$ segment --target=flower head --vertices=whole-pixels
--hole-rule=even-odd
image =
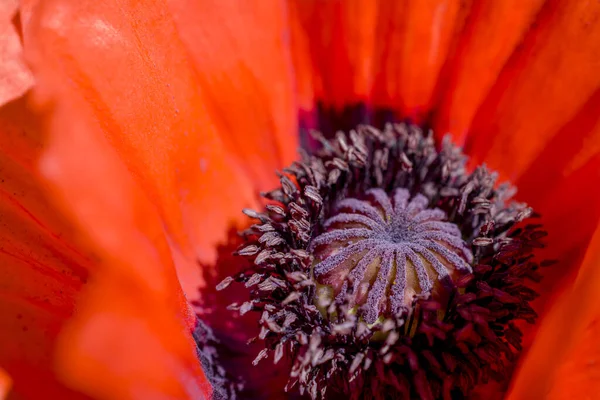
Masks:
[[[597,292],[598,200],[599,77],[600,8],[595,1],[412,2],[294,1],[257,2],[168,0],[164,2],[106,1],[9,1],[0,6],[0,131],[2,293],[0,311],[0,367],[10,376],[11,390],[22,398],[201,398],[206,397],[287,398],[302,388],[314,397],[392,386],[421,397],[466,393],[531,398],[592,394],[597,384],[589,358],[598,353],[595,322],[600,314]],[[215,291],[215,285],[230,275],[251,289]],[[537,212],[548,237],[530,222],[524,202]],[[252,360],[272,352],[280,363],[252,367]],[[411,153],[400,132],[408,129],[421,147]],[[503,181],[511,181],[519,190],[510,202]],[[278,169],[281,188],[260,199],[258,193],[276,188]],[[233,257],[230,253],[243,239],[249,242]],[[541,316],[530,328],[516,320],[534,321],[534,311]],[[251,228],[242,211],[257,219],[259,223]],[[244,238],[235,238],[230,232],[246,229]],[[237,301],[239,314],[224,308]],[[463,378],[448,378],[456,367]],[[558,260],[549,269],[541,260]],[[265,339],[246,344],[256,334]],[[412,125],[385,125],[409,120]],[[314,127],[323,137],[308,134]]]

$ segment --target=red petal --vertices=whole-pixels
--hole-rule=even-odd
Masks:
[[[13,23],[18,7],[18,0],[3,0],[0,4],[0,104],[4,104],[24,94],[33,85],[33,77],[23,60],[22,49],[19,36]]]
[[[380,10],[381,16],[379,22],[381,26],[376,39],[380,49],[376,54],[375,84],[373,102],[374,106],[391,108],[403,117],[409,117],[420,124],[431,110],[434,99],[434,92],[440,73],[452,46],[460,32],[470,8],[470,2],[461,2],[449,0],[420,0],[407,2],[403,7],[399,3],[382,1]]]
[[[81,309],[77,317],[61,335],[58,350],[58,368],[62,378],[71,386],[95,398],[114,398],[123,399],[146,398],[172,398],[185,399],[210,398],[212,389],[198,362],[195,345],[187,327],[172,308],[173,300],[169,299],[171,292],[176,292],[173,287],[164,293],[144,287],[130,278],[122,276],[122,269],[130,269],[131,265],[119,264],[119,260],[107,260],[120,271],[104,270],[86,294],[86,300],[80,305]]]
[[[598,339],[600,336],[600,312],[596,311],[595,315],[591,319],[584,328],[570,350],[569,354],[561,365],[557,369],[556,375],[547,398],[551,400],[583,399],[594,393],[600,393],[600,369],[597,365],[597,361],[600,356],[600,342]]]
[[[268,6],[234,12],[235,2],[221,2],[212,6],[172,0],[169,4],[107,1],[86,3],[56,0],[34,4],[24,26],[28,55],[47,91],[71,99],[72,113],[86,118],[83,124],[98,129],[126,166],[131,175],[160,213],[175,253],[182,253],[177,266],[180,279],[188,296],[195,296],[202,282],[196,260],[213,261],[215,256],[214,245],[225,239],[226,228],[235,223],[242,208],[255,205],[256,190],[266,188],[275,182],[273,170],[291,160],[295,146],[294,107],[291,98],[290,65],[282,48],[283,12]]]
[[[190,315],[178,283],[158,218],[138,190],[136,206],[130,203],[132,195],[117,184],[108,192],[103,185],[95,191],[81,191],[72,198],[78,205],[72,209],[79,221],[94,218],[96,223],[81,232],[63,219],[60,212],[49,203],[44,183],[37,174],[38,159],[44,150],[38,116],[28,111],[26,98],[1,108],[0,165],[2,172],[0,212],[0,247],[2,292],[0,298],[0,340],[11,345],[0,346],[0,362],[14,380],[14,392],[25,398],[80,398],[78,394],[64,387],[57,379],[57,374],[73,388],[95,395],[100,393],[112,398],[125,398],[141,388],[186,399],[191,388],[209,395],[211,390],[199,366],[190,332]],[[68,124],[59,137],[70,142],[71,147],[55,142],[45,162],[46,169],[55,176],[81,173],[74,183],[96,181],[94,173],[110,172],[111,167],[101,156],[93,159],[99,163],[82,163],[75,168],[72,162],[97,154],[101,146],[96,143],[91,149],[83,146],[85,129],[75,130],[79,126]],[[91,254],[84,240],[89,233],[101,246],[91,246],[95,251]],[[111,200],[114,206],[99,211],[96,203]],[[56,150],[68,147],[74,153],[62,154]],[[128,178],[127,173],[120,170],[121,181]],[[118,212],[133,207],[125,217]],[[56,351],[57,337],[63,345]],[[136,216],[137,211],[137,225],[130,221]],[[66,321],[72,321],[65,332]],[[32,375],[37,383],[31,386]],[[89,271],[91,283],[87,285]]]
[[[375,43],[375,27],[378,22],[377,2],[351,1],[339,1],[300,0],[289,2],[292,37],[293,54],[300,99],[300,108],[307,110],[312,109],[315,101],[324,101],[329,106],[340,108],[353,103],[366,100],[371,90],[373,75],[373,54]]]
[[[57,363],[62,377],[69,385],[94,397],[133,398],[138,393],[149,396],[171,396],[177,398],[188,398],[190,392],[210,393],[210,388],[200,368],[191,334],[192,315],[181,290],[171,258],[171,253],[163,231],[163,224],[146,194],[135,182],[118,156],[94,125],[88,123],[89,111],[80,106],[78,115],[71,113],[78,103],[69,101],[69,97],[63,95],[52,112],[50,143],[42,161],[42,170],[55,186],[56,196],[65,212],[81,225],[83,233],[82,240],[89,239],[101,263],[93,270],[90,278],[91,284],[78,304],[78,313],[61,337]]]
[[[298,145],[296,113],[297,109],[292,61],[289,46],[289,23],[284,2],[240,2],[236,0],[214,1],[170,0],[168,6],[180,39],[190,55],[205,107],[217,129],[217,133],[224,143],[227,152],[238,158],[239,163],[260,190],[271,189],[275,182],[274,170],[288,165],[295,159]],[[200,16],[202,23],[197,23]]]
[[[173,270],[172,257],[179,261],[179,276],[194,295],[199,282],[196,258],[210,259],[214,254],[213,246],[226,236],[226,227],[234,223],[241,207],[255,205],[255,190],[269,184],[271,169],[289,161],[295,144],[295,126],[289,76],[291,65],[282,47],[283,17],[267,6],[238,15],[230,14],[235,3],[222,4],[203,11],[207,31],[197,32],[182,2],[169,2],[169,10],[157,5],[138,6],[136,2],[73,3],[59,0],[46,2],[30,2],[22,12],[26,49],[39,83],[36,91],[51,115],[51,142],[42,165],[63,210],[73,217],[85,234],[79,233],[81,242],[93,248],[99,258],[83,300],[77,299],[77,316],[62,333],[56,362],[62,377],[70,386],[94,396],[119,398],[163,396],[196,398],[209,394],[210,389],[199,366],[190,332],[191,314]],[[43,358],[40,369],[52,362],[52,341],[43,352],[32,346],[32,355]],[[38,277],[34,274],[23,280],[25,293],[36,292],[29,284]],[[205,41],[198,46],[190,41],[195,32]],[[260,42],[265,53],[251,54]],[[62,325],[62,318],[54,328],[54,337]],[[71,310],[75,299],[67,303]],[[33,330],[39,335],[43,328]]]
[[[463,143],[475,113],[492,87],[505,64],[530,28],[545,0],[536,0],[524,2],[519,0],[508,0],[506,1],[475,2],[470,12],[466,26],[460,36],[457,52],[453,56],[443,83],[440,88],[442,92],[442,100],[436,112],[435,131],[441,134],[449,131],[457,143]]]
[[[537,19],[538,26],[530,32],[518,50],[511,58],[498,79],[495,86],[475,117],[466,146],[467,152],[473,156],[473,163],[478,164],[484,161],[493,168],[501,171],[505,177],[514,180],[527,169],[546,144],[567,122],[571,120],[600,86],[600,46],[600,3],[593,1],[570,2],[570,1],[548,3]]]
[[[12,385],[12,380],[8,373],[2,368],[0,368],[0,399],[5,400],[3,399],[7,399],[11,389]]]
[[[43,181],[37,172],[37,161],[43,149],[39,126],[35,115],[27,110],[28,98],[22,98],[0,108],[0,236],[0,343],[0,364],[12,376],[14,393],[25,398],[51,397],[56,398],[76,398],[74,394],[59,383],[53,373],[53,351],[58,334],[66,319],[70,318],[82,287],[87,280],[88,270],[95,265],[90,254],[71,245],[77,236],[72,225],[63,219],[48,201]],[[36,385],[31,384],[32,376],[36,377]]]
[[[422,0],[406,2],[375,1],[371,2],[357,1],[292,1],[290,8],[292,31],[292,43],[302,109],[312,110],[316,101],[339,109],[360,102],[366,102],[373,106],[390,108],[402,115],[420,121],[430,110],[438,77],[450,48],[455,43],[455,35],[462,26],[470,4],[447,0]]]
[[[532,347],[525,357],[514,382],[508,400],[527,399],[568,399],[593,398],[595,393],[600,393],[600,370],[596,361],[600,354],[600,347],[598,339],[600,332],[600,270],[598,266],[600,259],[600,230],[597,230],[590,245],[574,285],[560,296],[549,314],[541,321],[539,331]]]
[[[541,311],[548,300],[561,286],[570,283],[568,276],[574,274],[579,266],[581,256],[600,219],[600,188],[593,184],[600,178],[600,152],[598,146],[600,137],[600,90],[598,90],[576,116],[552,138],[529,168],[516,183],[519,189],[518,198],[528,203],[542,215],[544,224],[549,233],[547,240],[547,247],[544,253],[546,257],[563,261],[560,265],[544,270],[544,279],[538,290],[543,296],[537,303],[537,309]]]
[[[557,318],[568,318],[567,327],[571,327],[572,321],[580,306],[573,303],[570,310],[565,309],[568,297],[576,295],[578,283],[592,265],[581,262],[600,219],[600,187],[593,183],[600,181],[600,155],[597,144],[600,140],[600,89],[587,102],[574,119],[570,122],[553,138],[518,182],[520,189],[519,197],[527,201],[542,214],[545,226],[549,232],[544,255],[551,259],[558,259],[560,263],[543,271],[544,279],[536,289],[542,296],[535,302],[535,308],[543,315],[548,314],[538,325],[525,331],[525,345],[533,344],[524,367],[523,375],[517,375],[517,393],[522,393],[515,398],[521,398],[530,390],[542,394],[552,378],[546,375],[540,383],[546,387],[533,387],[528,389],[523,387],[535,369],[538,362],[539,354],[556,345],[549,344],[549,329],[557,323]],[[589,369],[583,368],[581,375],[571,374],[577,380],[579,375],[585,380],[585,374]],[[581,306],[585,306],[587,299],[580,297]],[[597,244],[592,243],[587,259]],[[582,339],[575,335],[570,340],[577,341]],[[584,339],[582,347],[592,343]],[[562,351],[563,343],[556,346]],[[576,365],[570,361],[564,365]],[[590,354],[595,354],[590,346]],[[594,241],[598,242],[598,233]],[[557,360],[562,356],[558,353]],[[555,374],[551,371],[546,374]]]

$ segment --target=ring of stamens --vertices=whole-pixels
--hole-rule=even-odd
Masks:
[[[477,383],[505,379],[521,348],[521,333],[516,321],[534,322],[536,315],[530,304],[537,294],[526,285],[528,279],[539,280],[539,268],[553,263],[536,261],[533,252],[543,246],[541,225],[522,223],[533,211],[524,204],[511,201],[513,190],[509,185],[496,185],[497,175],[480,166],[470,173],[466,168],[466,156],[446,139],[438,150],[431,134],[425,135],[418,127],[401,124],[388,125],[382,131],[365,125],[330,140],[315,134],[322,146],[312,154],[302,153],[302,158],[280,173],[280,187],[262,195],[271,202],[263,212],[243,211],[258,222],[241,233],[244,242],[235,254],[245,258],[248,266],[216,287],[222,291],[235,280],[249,289],[249,300],[229,307],[242,313],[257,312],[260,331],[256,339],[264,340],[265,348],[257,355],[254,364],[272,355],[275,363],[287,357],[291,366],[286,392],[297,385],[301,394],[308,393],[312,399],[325,399],[331,391],[351,399],[468,398]],[[329,286],[337,293],[319,310],[319,284]],[[358,276],[373,254],[378,254],[367,269],[373,276],[352,280],[352,271]],[[415,298],[410,319],[396,313],[407,305],[413,291]],[[369,284],[361,299],[352,292],[356,281]],[[396,279],[398,266],[405,265],[406,283]],[[435,290],[448,282],[448,299]],[[382,315],[386,318],[371,324],[367,323]]]
[[[372,324],[381,316],[392,315],[398,316],[409,311],[416,297],[427,298],[431,295],[438,300],[443,296],[445,287],[451,284],[453,276],[471,271],[472,253],[462,238],[457,226],[447,221],[446,213],[438,208],[428,208],[429,202],[425,196],[419,194],[411,198],[409,191],[400,187],[394,191],[391,199],[381,188],[367,190],[365,199],[347,198],[337,204],[336,213],[324,223],[325,232],[315,238],[310,247],[317,261],[313,269],[314,276],[320,284],[331,286],[338,302],[344,301],[349,291],[353,293],[350,306],[362,306],[361,314],[367,323]]]

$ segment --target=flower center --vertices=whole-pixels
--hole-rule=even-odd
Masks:
[[[346,295],[351,306],[362,306],[362,315],[367,323],[372,324],[379,318],[391,315],[398,316],[410,312],[417,298],[427,299],[431,297],[444,304],[453,277],[461,273],[471,272],[472,253],[462,238],[461,233],[456,225],[447,221],[447,214],[438,208],[428,208],[429,200],[421,194],[411,197],[407,189],[397,188],[391,198],[381,189],[371,189],[367,191],[365,199],[347,198],[338,203],[335,214],[324,223],[325,232],[315,238],[310,245],[316,258],[313,273],[319,283],[332,289],[337,301],[342,301]]]
[[[478,383],[505,379],[521,348],[521,335],[516,320],[534,321],[536,315],[529,303],[537,296],[527,285],[527,279],[537,279],[540,263],[534,259],[534,250],[544,246],[540,241],[545,234],[538,225],[521,223],[533,213],[526,205],[509,200],[514,192],[509,185],[496,185],[497,176],[482,166],[469,173],[463,152],[445,139],[438,150],[431,135],[425,135],[418,127],[401,124],[388,124],[383,131],[364,125],[330,140],[316,134],[315,138],[322,146],[285,169],[280,176],[281,186],[263,195],[270,202],[262,213],[246,209],[245,213],[258,222],[242,233],[245,243],[236,253],[247,260],[246,268],[216,287],[222,290],[235,280],[248,288],[249,301],[230,306],[242,314],[256,310],[260,331],[257,338],[265,341],[265,349],[258,354],[255,363],[272,354],[274,362],[289,360],[289,391],[295,386],[314,399],[325,399],[329,393],[377,399],[436,398],[467,398]]]

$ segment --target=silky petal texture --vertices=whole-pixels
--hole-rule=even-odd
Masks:
[[[76,318],[62,334],[58,364],[63,377],[71,386],[94,396],[116,398],[195,398],[207,396],[211,390],[200,369],[190,334],[191,314],[175,279],[171,258],[179,262],[179,277],[191,295],[196,295],[200,281],[196,258],[209,260],[226,227],[234,224],[241,208],[256,205],[255,191],[268,188],[274,181],[266,174],[292,158],[294,140],[281,140],[290,127],[295,127],[292,91],[287,76],[291,71],[291,62],[272,48],[281,45],[284,13],[277,19],[272,7],[249,11],[238,18],[228,18],[233,3],[221,3],[200,12],[213,25],[205,24],[206,31],[195,31],[182,1],[141,7],[135,2],[83,4],[55,1],[27,3],[22,11],[24,39],[28,57],[38,81],[37,97],[50,108],[52,141],[42,166],[65,210],[71,213],[97,246],[102,257],[102,269],[92,275],[93,286],[87,291]],[[249,53],[259,42],[267,53],[280,54],[280,60]],[[252,27],[259,24],[264,33],[240,35],[238,31],[258,31]],[[193,43],[194,33],[205,40],[199,45]],[[248,94],[232,102],[237,90]],[[207,34],[215,35],[215,41],[208,40]],[[226,139],[216,132],[228,132]]]
[[[133,240],[126,240],[128,217],[135,214],[129,208],[117,227],[110,226],[109,215],[99,215],[104,224],[96,223],[93,233],[111,249],[98,249],[98,253],[86,251],[87,246],[77,245],[84,234],[62,219],[60,214],[47,199],[46,185],[38,173],[39,156],[46,151],[50,152],[44,162],[47,172],[53,175],[61,172],[60,167],[76,156],[89,157],[93,152],[80,147],[81,153],[69,153],[70,158],[57,155],[61,161],[53,162],[53,147],[46,149],[38,122],[40,117],[30,111],[28,97],[1,107],[0,166],[2,172],[0,218],[2,257],[0,309],[0,334],[3,343],[12,345],[0,347],[0,363],[14,380],[14,393],[23,398],[84,398],[56,381],[56,374],[73,374],[65,378],[68,385],[99,398],[126,398],[151,396],[153,391],[186,399],[191,386],[197,382],[196,392],[210,393],[211,387],[204,379],[195,354],[195,345],[190,333],[191,314],[181,315],[188,307],[179,287],[164,239],[162,245],[155,239],[155,247],[148,249],[155,234],[151,231],[136,249]],[[103,259],[100,254],[103,250],[117,255],[115,246],[122,246],[133,252],[135,260]],[[96,196],[98,192],[80,193],[76,203],[88,214],[98,212],[97,208],[92,209],[86,196]],[[65,328],[65,322],[75,317],[80,325],[89,312],[86,331],[78,332],[76,327]],[[159,265],[143,255],[161,248],[165,259]],[[87,372],[93,376],[85,382],[100,386],[92,388],[76,384],[75,380]],[[126,196],[118,196],[118,185],[113,192],[97,189],[117,198],[108,198],[118,205],[127,200]],[[171,279],[151,275],[165,264]],[[102,360],[102,368],[92,369],[94,356]],[[109,170],[107,165],[100,162],[96,173],[101,174]],[[86,183],[96,178],[90,173],[79,176]],[[85,138],[83,129],[70,133],[78,139]],[[71,165],[68,173],[84,172]],[[184,388],[166,387],[174,383],[184,384]],[[62,343],[62,350],[56,351],[57,340]],[[148,220],[147,212],[140,219],[144,222]],[[31,385],[31,376],[36,378],[36,385]],[[121,216],[114,213],[112,223]],[[120,272],[111,274],[106,267]],[[136,272],[127,263],[139,267]],[[106,207],[107,212],[115,212],[114,208]],[[140,367],[146,369],[134,375]],[[148,333],[147,324],[154,328]],[[91,283],[86,285],[91,272]],[[76,346],[82,342],[88,346]]]
[[[18,6],[18,0],[3,0],[0,4],[0,104],[4,104],[24,94],[33,85],[33,76],[26,66],[22,56],[22,50],[19,36],[15,27],[12,22],[15,17]]]
[[[376,39],[382,50],[376,52],[377,65],[375,69],[376,78],[372,103],[374,107],[394,109],[399,115],[410,118],[417,123],[424,122],[432,107],[438,78],[446,61],[447,56],[454,45],[464,23],[470,8],[470,1],[436,0],[421,0],[417,1],[408,1],[404,8],[382,0],[381,15],[383,20],[382,25],[390,24],[389,30],[382,30]],[[394,7],[394,10],[386,10],[387,7]]]
[[[530,29],[545,1],[546,0],[508,0],[502,1],[474,2],[465,27],[461,33],[456,52],[450,58],[447,70],[443,73],[447,79],[440,79],[441,100],[436,107],[434,122],[434,130],[439,133],[451,132],[455,142],[463,145],[473,118],[508,60]]]
[[[474,119],[466,145],[466,151],[472,155],[474,165],[486,161],[492,168],[501,170],[505,178],[515,180],[525,171],[550,139],[557,134],[562,127],[573,118],[600,86],[600,22],[600,4],[596,1],[583,1],[574,3],[569,1],[551,1],[544,7],[536,21],[537,26],[525,39],[519,48],[512,56]]]
[[[596,230],[583,262],[573,286],[562,294],[550,312],[541,322],[541,326],[531,350],[525,358],[508,397],[511,400],[542,398],[555,400],[593,398],[600,390],[600,372],[598,361],[600,354],[600,343],[598,339],[600,332],[600,238],[600,230]]]
[[[437,81],[448,53],[455,43],[457,34],[461,30],[471,3],[446,0],[392,1],[361,2],[357,1],[333,1],[325,3],[317,1],[290,1],[290,13],[295,66],[299,82],[298,86],[301,108],[306,109],[312,107],[315,102],[322,102],[339,110],[346,105],[364,102],[373,107],[391,108],[402,115],[421,122],[429,111],[434,98]]]
[[[515,183],[519,189],[518,198],[526,201],[542,215],[542,221],[549,234],[546,248],[541,255],[545,258],[559,260],[561,264],[543,271],[545,279],[534,288],[543,295],[536,303],[536,310],[543,313],[549,300],[572,282],[582,259],[586,247],[600,220],[600,187],[594,183],[600,181],[600,152],[598,146],[600,139],[600,89],[586,103],[576,116],[553,137],[524,174]]]
[[[0,365],[11,376],[13,393],[20,398],[81,398],[56,380],[53,358],[57,337],[67,320],[72,317],[82,289],[87,282],[89,271],[97,265],[93,254],[73,245],[78,235],[74,227],[57,213],[48,199],[45,182],[38,172],[38,160],[45,148],[37,118],[29,109],[29,95],[4,105],[0,109],[0,343]],[[35,377],[36,385],[31,384],[31,378]]]
[[[73,83],[65,87],[67,93],[79,96],[84,100],[79,107],[91,109],[89,124],[97,127],[125,164],[131,175],[159,212],[173,249],[180,280],[188,297],[198,297],[198,287],[203,285],[197,260],[206,263],[215,262],[215,245],[224,240],[227,227],[237,224],[241,208],[257,206],[256,192],[275,185],[274,170],[292,159],[297,144],[289,133],[296,126],[291,81],[291,63],[283,50],[284,11],[277,3],[236,14],[232,12],[234,1],[196,4],[183,1],[156,2],[144,5],[136,1],[78,2],[57,0],[30,4],[25,12],[24,35],[29,57],[36,73],[45,74],[48,81]],[[196,18],[199,14],[203,20],[200,25]]]
[[[259,2],[247,2],[214,0],[206,1],[184,0],[169,0],[168,4],[181,40],[190,54],[203,95],[202,99],[215,124],[228,152],[236,156],[240,164],[258,189],[271,189],[274,182],[273,171],[291,163],[297,156],[297,139],[293,133],[297,128],[293,68],[289,46],[287,10],[283,1]],[[198,24],[198,16],[202,16],[202,24]]]
[[[160,219],[144,191],[136,184],[124,165],[98,128],[90,124],[91,110],[81,107],[77,116],[72,115],[73,108],[85,100],[54,89],[60,101],[55,101],[50,126],[50,142],[41,164],[42,171],[55,186],[57,198],[98,248],[101,264],[98,270],[92,271],[91,284],[79,306],[76,317],[61,335],[58,364],[63,379],[72,386],[94,397],[127,399],[132,398],[183,398],[209,396],[211,389],[199,365],[191,332],[192,314],[181,290]]]
[[[377,26],[377,2],[366,2],[358,0],[340,1],[299,0],[289,2],[289,10],[291,30],[291,43],[294,49],[293,53],[300,107],[304,109],[310,109],[316,100],[325,100],[329,105],[339,108],[355,102],[367,100],[372,86],[372,55],[375,43],[375,26]]]

